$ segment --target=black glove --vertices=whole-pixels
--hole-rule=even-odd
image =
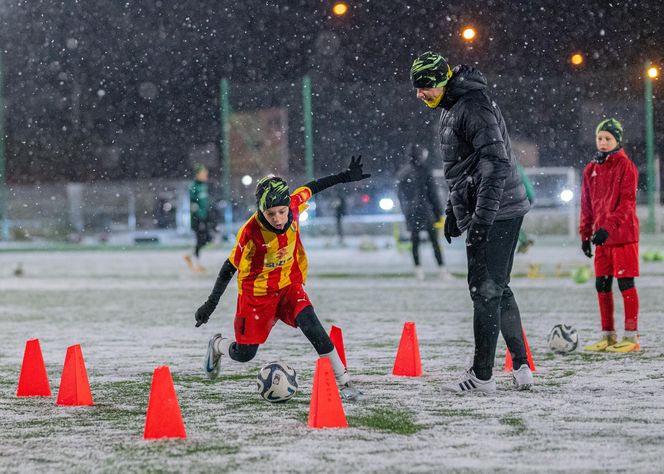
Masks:
[[[447,242],[451,244],[451,238],[460,236],[462,232],[458,229],[456,218],[453,213],[451,213],[446,215],[443,231],[444,236]]]
[[[608,239],[609,235],[608,231],[603,228],[599,228],[593,235],[591,239],[591,242],[596,245],[599,246],[603,245],[606,241]]]
[[[467,245],[478,248],[485,246],[487,241],[489,230],[491,226],[489,225],[480,224],[473,222],[470,226],[467,232]]]
[[[215,311],[216,305],[208,300],[199,307],[195,314],[196,325],[194,326],[199,327],[203,324],[207,323],[211,315]]]
[[[347,170],[343,172],[338,174],[338,176],[343,183],[358,181],[368,178],[372,175],[370,174],[363,174],[362,170],[363,166],[361,162],[361,154],[356,158],[352,155],[351,160]]]
[[[591,244],[590,240],[583,240],[581,246],[583,252],[588,258],[592,258],[593,256],[592,251]]]

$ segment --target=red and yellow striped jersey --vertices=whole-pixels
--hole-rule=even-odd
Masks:
[[[229,261],[238,271],[238,293],[256,296],[265,295],[276,291],[294,283],[305,283],[308,265],[306,254],[300,239],[300,226],[299,221],[300,213],[307,208],[307,201],[312,197],[312,191],[307,187],[300,187],[291,194],[290,208],[292,215],[292,221],[288,230],[282,234],[277,234],[264,227],[259,220],[256,212],[239,230],[235,246],[229,256]]]

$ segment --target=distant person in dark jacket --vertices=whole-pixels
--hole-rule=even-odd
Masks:
[[[343,218],[347,213],[347,204],[346,197],[347,191],[342,188],[343,187],[338,187],[336,193],[333,203],[333,207],[335,211],[336,230],[338,239],[339,245],[345,245],[343,223]]]
[[[191,227],[196,236],[196,243],[191,255],[185,255],[184,259],[191,271],[204,273],[205,269],[200,262],[200,252],[203,247],[212,240],[208,188],[209,171],[204,165],[197,165],[195,168],[195,178],[189,187]]]
[[[448,278],[449,274],[444,266],[444,260],[438,240],[436,225],[442,220],[443,210],[432,173],[427,164],[429,150],[419,144],[408,144],[406,148],[406,155],[407,161],[397,173],[397,190],[401,208],[404,215],[407,229],[411,233],[412,254],[415,267],[416,278],[424,281],[424,273],[420,263],[419,247],[421,231],[426,231],[431,242],[441,278]]]
[[[460,380],[447,388],[459,393],[477,391],[492,393],[496,391],[496,384],[492,375],[498,335],[501,331],[513,358],[514,368],[512,380],[517,389],[529,389],[533,383],[532,374],[528,366],[519,310],[509,284],[514,254],[523,217],[529,211],[529,204],[523,184],[519,176],[506,125],[497,104],[487,95],[487,81],[481,72],[470,66],[462,65],[451,68],[444,57],[428,51],[414,60],[410,73],[417,97],[429,107],[441,109],[439,131],[445,178],[450,190],[443,235],[449,241],[467,231],[466,246],[468,265],[468,282],[474,309],[474,325],[475,353],[472,367],[465,371]]]

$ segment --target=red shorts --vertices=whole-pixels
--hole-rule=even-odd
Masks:
[[[234,324],[236,341],[241,344],[261,344],[266,341],[273,326],[280,320],[293,327],[297,327],[295,320],[296,316],[305,308],[312,305],[306,292],[301,284],[292,284],[274,293],[262,296],[256,296],[242,294],[238,296],[236,314]]]
[[[595,247],[595,258],[594,263],[596,276],[613,276],[617,278],[630,278],[639,276],[639,247],[638,243],[630,243],[628,244],[613,246],[604,245]]]

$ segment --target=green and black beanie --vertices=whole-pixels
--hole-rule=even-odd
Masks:
[[[413,61],[410,72],[411,79],[415,88],[435,88],[444,87],[452,76],[452,70],[449,65],[446,58],[439,54],[430,51],[422,54]]]
[[[605,131],[613,135],[619,145],[622,145],[623,133],[623,126],[617,119],[613,118],[609,118],[601,121],[598,125],[596,129],[596,135],[601,131]]]
[[[290,203],[290,192],[287,183],[281,178],[274,176],[266,176],[258,181],[256,191],[257,207],[262,212],[272,207],[279,206],[288,206]]]

